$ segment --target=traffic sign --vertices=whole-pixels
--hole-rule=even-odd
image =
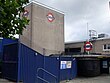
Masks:
[[[92,43],[90,42],[86,42],[84,45],[84,50],[87,51],[88,51],[92,50]]]
[[[29,11],[28,10],[24,10],[23,15],[23,17],[28,17],[29,13]]]
[[[52,13],[48,13],[47,18],[49,22],[51,22],[55,19]]]

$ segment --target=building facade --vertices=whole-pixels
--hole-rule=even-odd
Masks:
[[[110,53],[110,38],[102,38],[104,39],[99,39],[91,41],[90,41],[92,44],[92,51],[91,49],[90,53],[99,54],[105,54],[109,55]],[[86,41],[82,41],[78,42],[73,42],[65,43],[65,50],[66,54],[71,54],[80,53],[84,53],[85,52],[84,47],[84,45]]]
[[[29,14],[28,17],[30,21],[30,22],[26,29],[24,29],[23,34],[24,35],[20,35],[20,41],[24,44],[40,53],[47,56],[53,54],[59,54],[63,52],[64,52],[64,14],[51,8],[46,7],[41,4],[35,3],[33,2],[28,5],[27,5],[25,9],[27,10]]]

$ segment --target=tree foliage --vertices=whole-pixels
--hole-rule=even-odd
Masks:
[[[22,34],[23,29],[24,29],[29,22],[29,20],[25,17],[21,17],[21,12],[22,14],[25,10],[24,6],[30,1],[26,0],[0,0],[0,33],[2,37],[9,38],[14,38],[14,35],[18,34]]]

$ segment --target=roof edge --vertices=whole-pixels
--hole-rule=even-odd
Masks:
[[[64,15],[64,12],[54,8],[47,5],[39,2],[37,1],[31,0],[33,1],[31,1],[26,5],[29,5],[33,3],[35,3],[36,4],[44,7],[52,10],[62,14]]]
[[[79,43],[86,42],[86,40],[81,40],[83,41],[75,41],[65,42],[65,44],[66,44]],[[106,40],[110,39],[110,37],[108,38],[101,38],[94,40],[90,40],[93,41],[97,41]]]

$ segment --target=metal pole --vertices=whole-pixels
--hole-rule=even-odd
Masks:
[[[89,50],[88,52],[87,50],[88,56],[90,54]]]
[[[89,30],[88,23],[87,21],[87,40],[89,43],[89,32],[88,34]],[[90,53],[88,50],[87,52],[88,56]]]
[[[87,23],[87,40],[89,43],[89,37],[88,30],[89,32],[88,22]]]
[[[91,30],[89,30],[89,34],[90,40],[92,39],[91,36]]]

